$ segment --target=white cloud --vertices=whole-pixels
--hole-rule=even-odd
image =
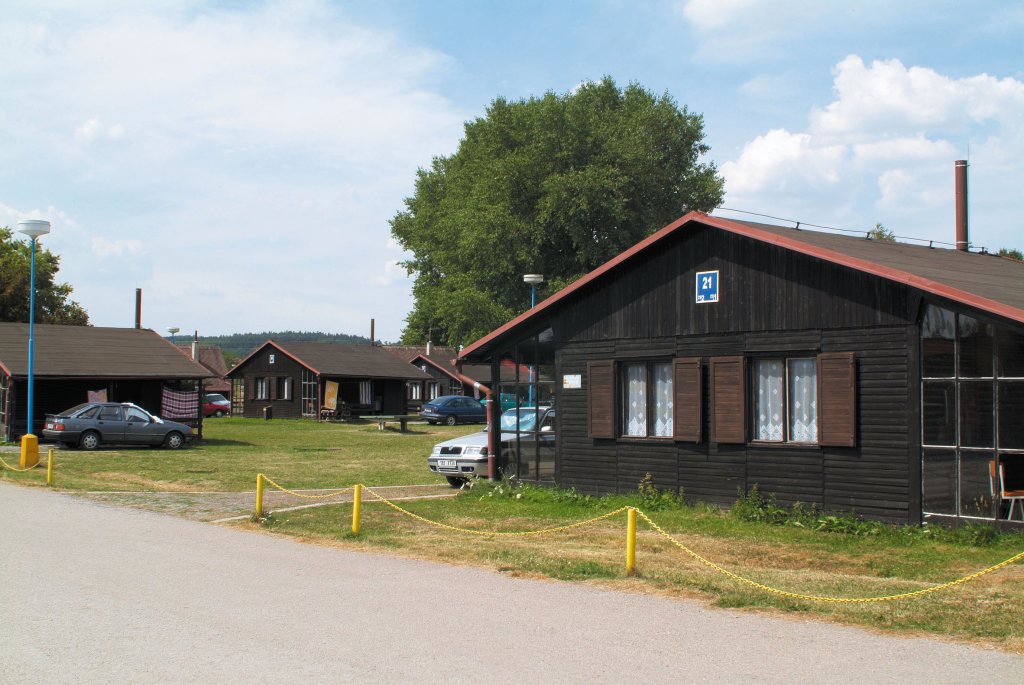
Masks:
[[[102,237],[97,237],[91,239],[91,251],[93,255],[101,258],[134,256],[142,253],[143,249],[142,241],[136,240],[118,240],[112,241]]]
[[[385,32],[353,24],[333,2],[273,0],[250,7],[226,8],[197,0],[166,1],[158,8],[111,0],[82,12],[74,2],[48,13],[25,4],[0,19],[0,36],[11,49],[0,73],[0,89],[17,110],[0,107],[0,133],[9,163],[0,168],[0,204],[23,205],[7,192],[39,198],[74,213],[78,227],[55,225],[49,244],[62,255],[61,279],[67,280],[96,323],[120,325],[135,287],[146,290],[146,321],[176,318],[179,325],[216,333],[284,327],[362,330],[364,321],[376,315],[382,338],[396,339],[410,305],[408,278],[393,265],[405,255],[387,246],[388,220],[412,191],[416,168],[453,151],[468,114],[457,110],[433,85],[452,66],[449,56]],[[373,282],[376,289],[371,299],[364,285]]]
[[[680,12],[696,28],[702,31],[722,29],[742,18],[745,14],[762,3],[757,0],[689,0],[681,4]]]
[[[773,129],[748,141],[737,158],[720,166],[726,180],[727,206],[802,220],[807,223],[872,225],[879,220],[904,235],[945,240],[952,213],[952,168],[954,159],[971,157],[972,212],[977,215],[976,244],[1013,242],[1007,222],[988,222],[983,218],[992,200],[1017,194],[1011,179],[1021,175],[1024,152],[1024,81],[981,74],[957,79],[923,67],[905,66],[897,59],[866,63],[855,54],[839,62],[833,70],[835,99],[824,106],[812,108],[806,130]]]

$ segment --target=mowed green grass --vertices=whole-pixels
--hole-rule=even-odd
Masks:
[[[719,606],[785,613],[902,633],[946,636],[1024,654],[1024,561],[954,588],[911,599],[874,603],[817,602],[778,596],[744,585],[702,564],[639,521],[636,575],[624,574],[626,514],[572,530],[540,536],[486,537],[425,524],[365,495],[360,536],[351,535],[351,506],[338,504],[304,510],[273,512],[261,524],[242,523],[311,542],[491,568],[511,575],[592,583],[622,590],[695,598]],[[791,592],[849,598],[897,594],[925,588],[979,571],[1024,551],[1022,534],[994,534],[980,527],[961,533],[882,527],[863,535],[745,521],[727,511],[702,505],[687,506],[670,498],[627,496],[589,497],[565,490],[530,487],[516,488],[480,483],[453,499],[404,501],[399,504],[414,514],[446,525],[478,531],[527,531],[582,522],[626,505],[640,507],[678,542],[738,575]],[[222,419],[206,422],[204,443],[187,450],[133,449],[91,452],[55,449],[55,488],[73,490],[252,492],[259,471],[288,488],[321,488],[445,483],[426,468],[426,458],[435,442],[479,430],[480,426],[441,427],[413,424],[411,433],[378,430],[375,423],[321,424],[309,421]],[[38,486],[46,484],[44,468],[27,473],[2,472],[0,478]],[[9,464],[17,460],[17,453],[4,453]]]
[[[482,425],[449,427],[411,424],[407,434],[391,428],[380,432],[375,422],[323,423],[300,420],[271,420],[224,418],[204,421],[204,440],[191,448],[173,451],[164,449],[113,447],[92,452],[41,445],[41,457],[45,464],[47,449],[54,448],[54,485],[59,489],[79,490],[170,491],[253,491],[256,474],[261,472],[288,488],[320,488],[345,487],[360,482],[370,485],[398,485],[446,482],[429,471],[425,462],[434,443],[481,429]],[[45,486],[45,469],[40,468],[26,474],[0,470],[0,478]],[[5,461],[16,465],[17,453],[5,453]]]

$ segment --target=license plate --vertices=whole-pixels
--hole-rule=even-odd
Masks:
[[[438,459],[438,467],[442,469],[448,468],[449,469],[456,469],[456,460],[452,459]]]
[[[53,424],[52,422],[48,422],[45,424],[45,428],[48,429],[53,429]]]

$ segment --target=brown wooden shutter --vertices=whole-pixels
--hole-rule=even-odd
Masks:
[[[250,377],[245,380],[247,388],[247,395],[250,400],[255,400],[255,382],[254,378]]]
[[[273,400],[277,399],[277,389],[278,377],[267,377],[268,389],[268,399]]]
[[[702,427],[702,377],[701,358],[678,358],[673,360],[673,416],[674,436],[676,440],[699,443],[701,439]]]
[[[744,361],[743,357],[720,357],[710,359],[711,429],[711,443],[745,443],[745,402]]]
[[[614,385],[614,361],[594,361],[587,364],[588,377],[588,405],[589,411],[588,434],[589,438],[615,438]]]
[[[839,446],[852,447],[856,445],[856,370],[854,353],[849,352],[827,353],[818,355],[818,398],[819,444],[826,446]]]

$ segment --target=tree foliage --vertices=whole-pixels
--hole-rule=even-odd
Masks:
[[[0,322],[28,322],[31,273],[31,245],[29,241],[16,240],[10,228],[0,226]],[[86,311],[77,303],[69,299],[73,289],[66,283],[56,283],[55,278],[58,271],[60,258],[39,245],[38,240],[36,244],[35,305],[35,320],[40,323],[86,325],[90,322]]]
[[[1021,250],[1014,248],[1004,248],[1006,247],[998,249],[998,256],[1005,257],[1018,261],[1024,262],[1024,254]]]
[[[868,238],[872,240],[887,242],[897,242],[893,232],[880,223],[876,223],[875,227],[868,231]]]
[[[467,123],[458,149],[452,156],[435,158],[430,168],[418,170],[414,195],[405,200],[406,209],[391,219],[392,236],[414,257],[404,264],[414,277],[414,305],[402,337],[405,343],[467,344],[529,307],[531,287],[521,279],[525,273],[542,273],[547,280],[540,294],[549,293],[587,273],[668,222],[692,210],[710,211],[721,203],[724,184],[713,164],[699,161],[706,152],[702,117],[677,106],[669,95],[656,96],[634,83],[621,90],[609,77],[584,84],[569,93],[515,101],[494,99],[483,117]]]

